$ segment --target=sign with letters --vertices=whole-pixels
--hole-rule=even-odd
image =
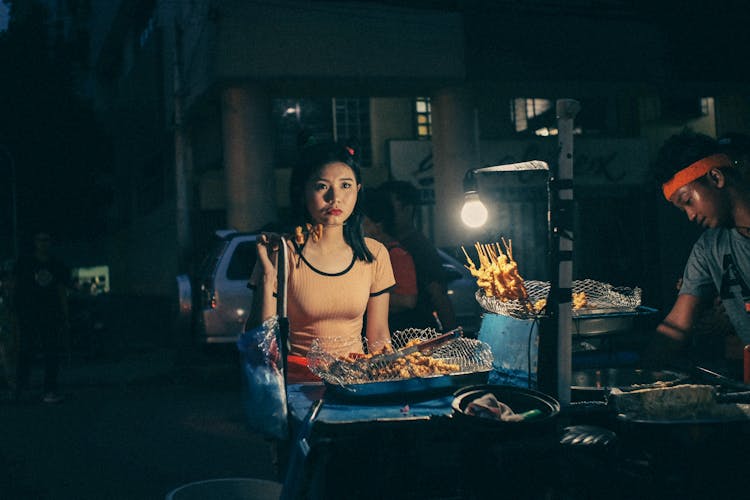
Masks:
[[[574,181],[577,186],[608,186],[612,187],[641,185],[649,182],[649,169],[648,147],[645,140],[637,138],[590,139],[576,136],[574,146]],[[391,140],[389,144],[389,157],[391,173],[395,179],[409,181],[422,190],[426,202],[434,192],[434,175],[431,142],[422,140]],[[556,137],[534,139],[498,141],[482,141],[480,145],[481,164],[476,167],[514,163],[532,160],[542,160],[552,166],[557,163],[558,142]]]

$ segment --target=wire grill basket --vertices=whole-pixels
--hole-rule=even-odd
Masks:
[[[589,279],[573,281],[572,290],[574,294],[585,293],[585,306],[573,309],[573,316],[578,317],[595,314],[602,314],[632,311],[641,305],[641,288],[615,287],[609,284]],[[528,301],[521,301],[515,300],[503,301],[499,298],[485,295],[481,289],[476,292],[476,299],[482,308],[488,312],[512,317],[520,319],[529,319],[545,315],[543,308],[537,311],[534,306],[538,301],[547,299],[550,287],[549,282],[529,280],[525,284],[528,294]]]
[[[315,339],[308,354],[308,367],[314,374],[330,384],[343,386],[373,382],[385,382],[420,377],[420,371],[414,366],[410,366],[409,355],[384,358],[376,356],[369,358],[362,358],[351,361],[330,352],[343,352],[327,342],[328,350],[324,349],[320,341]],[[429,362],[435,366],[455,365],[446,373],[436,370],[434,374],[422,377],[454,375],[491,370],[493,357],[489,344],[477,340],[460,337],[438,347],[431,353]],[[428,340],[441,335],[433,329],[418,329],[410,328],[392,333],[392,347],[397,350],[406,346],[412,340]],[[395,369],[395,364],[403,364],[406,371]]]

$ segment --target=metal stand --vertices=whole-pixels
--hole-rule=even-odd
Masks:
[[[573,252],[573,120],[580,110],[580,105],[576,100],[562,99],[556,102],[558,128],[559,150],[557,171],[550,181],[549,210],[551,227],[549,237],[550,267],[550,290],[547,304],[548,316],[540,325],[539,368],[539,388],[544,392],[555,396],[562,405],[567,405],[571,402],[572,342],[572,311],[571,304]]]
[[[463,179],[464,194],[478,200],[476,174],[495,172],[547,171],[547,185],[548,259],[550,270],[550,288],[547,303],[547,315],[539,321],[538,389],[553,396],[563,405],[570,404],[570,395],[572,363],[572,311],[571,307],[573,239],[573,120],[580,110],[580,103],[571,99],[560,99],[556,104],[558,123],[559,155],[555,173],[550,171],[549,167],[544,161],[528,161],[519,163],[484,167],[469,170]]]
[[[277,341],[281,358],[285,391],[287,386],[288,366],[287,356],[288,352],[289,324],[287,314],[287,294],[286,290],[287,286],[287,250],[286,239],[282,237],[280,240],[280,247],[277,259],[277,312],[279,328],[279,334]]]

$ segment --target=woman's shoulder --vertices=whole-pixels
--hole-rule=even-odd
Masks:
[[[373,239],[374,238],[364,237],[365,243],[370,251],[376,258],[380,254],[387,251],[386,247],[382,243],[377,240]]]

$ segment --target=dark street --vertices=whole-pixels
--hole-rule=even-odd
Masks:
[[[0,414],[0,489],[3,500],[66,499],[159,499],[181,484],[210,478],[249,477],[273,479],[266,442],[246,431],[240,397],[241,381],[233,347],[190,356],[190,361],[182,361],[176,350],[150,344],[120,352],[119,359],[85,360],[76,354],[62,365],[61,378],[65,401],[55,405],[43,404],[39,393],[33,391],[19,404],[3,398]],[[42,377],[39,369],[34,378],[35,383]]]
[[[0,285],[0,500],[199,500],[274,497],[313,500],[592,500],[749,498],[750,442],[750,76],[747,2],[587,0],[238,1],[206,0],[0,0]]]

